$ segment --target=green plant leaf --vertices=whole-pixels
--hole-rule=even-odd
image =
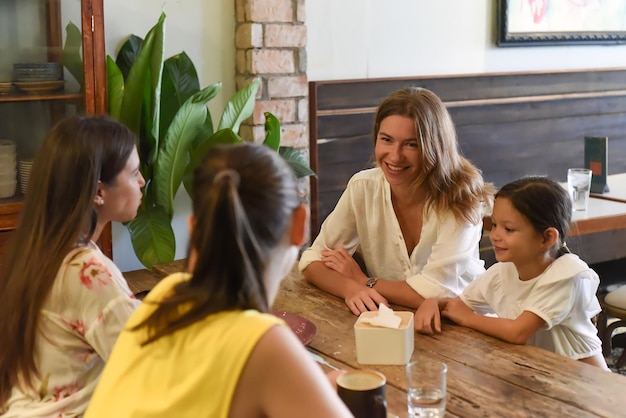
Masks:
[[[186,168],[183,182],[185,189],[191,198],[192,197],[193,183],[193,174],[195,170],[200,164],[209,150],[216,145],[233,145],[240,144],[245,142],[234,132],[228,128],[226,129],[220,130],[200,143],[198,145],[193,151],[190,161]]]
[[[207,107],[207,114],[204,122],[198,134],[192,143],[190,152],[193,153],[193,150],[202,142],[207,138],[211,136],[215,133],[211,115],[210,111]],[[221,90],[222,84],[220,81],[209,86],[211,89],[211,97],[208,99],[210,100],[216,96],[219,92]]]
[[[266,136],[263,144],[271,148],[275,151],[278,151],[280,146],[280,123],[278,119],[273,114],[269,112],[265,112],[264,115],[266,119],[264,127],[266,132]]]
[[[211,116],[210,112],[207,107],[207,115],[205,120],[198,134],[192,143],[191,148],[191,154],[195,149],[195,148],[207,138],[208,138],[214,134],[214,130]]]
[[[109,115],[115,119],[119,120],[124,93],[124,78],[119,68],[110,56],[107,56],[106,66],[107,74],[107,87],[108,101]]]
[[[305,157],[303,152],[299,150],[292,147],[283,147],[281,146],[279,150],[279,154],[284,158],[295,174],[296,178],[301,178],[309,176],[313,176],[317,177],[315,173],[311,170],[309,165]]]
[[[175,236],[171,224],[171,220],[162,208],[157,206],[148,207],[141,206],[135,219],[126,224],[130,234],[133,247],[136,255],[140,261],[145,267],[150,268],[155,264],[172,261],[175,255]]]
[[[163,63],[163,46],[165,14],[161,14],[158,22],[148,33],[136,60],[132,66],[126,79],[124,97],[120,114],[120,120],[134,132],[141,140],[141,148],[158,149],[158,127],[160,91],[160,85]],[[144,106],[152,115],[144,121],[144,125],[142,130],[142,110]],[[158,158],[154,154],[152,158]],[[141,154],[146,155],[144,150]]]
[[[126,79],[133,65],[136,60],[139,53],[142,48],[143,43],[143,39],[135,35],[130,35],[129,37],[119,50],[117,58],[116,63],[123,75],[124,79]]]
[[[229,128],[238,134],[241,123],[252,115],[257,92],[260,85],[260,81],[255,79],[248,85],[233,95],[229,100],[226,105],[218,125],[218,131],[227,128]]]
[[[62,51],[61,61],[78,83],[83,90],[84,88],[84,71],[83,62],[81,57],[82,39],[82,34],[79,28],[74,23],[69,22],[66,27],[66,41]]]
[[[196,138],[206,119],[207,111],[206,103],[214,96],[214,86],[210,86],[193,95],[187,100],[175,115],[165,137],[164,146],[154,163],[154,182],[156,201],[157,205],[162,206],[167,214],[173,216],[173,201],[176,193],[183,179],[187,162],[188,155],[192,142]]]
[[[161,85],[160,126],[159,132],[166,132],[173,118],[176,113],[187,99],[200,90],[200,87],[196,70],[193,63],[184,51],[166,60],[163,69],[163,76]]]

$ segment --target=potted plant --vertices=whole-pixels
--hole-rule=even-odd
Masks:
[[[221,90],[221,82],[200,88],[195,66],[184,51],[164,60],[164,31],[166,16],[162,13],[157,23],[149,31],[144,40],[132,34],[121,48],[116,59],[107,56],[107,79],[109,114],[126,125],[137,135],[142,174],[146,181],[143,199],[136,218],[127,224],[135,254],[144,266],[151,268],[153,264],[173,261],[177,245],[171,223],[174,212],[174,198],[181,182],[191,197],[191,174],[209,148],[219,144],[235,144],[244,142],[238,135],[241,123],[252,115],[259,82],[255,80],[229,98],[216,128],[206,104]],[[280,123],[274,115],[266,112],[266,136],[264,144],[281,153],[299,178],[314,175],[302,153],[296,149],[280,146]],[[72,44],[71,30],[68,26],[64,60],[67,69],[80,68],[75,62],[79,45]]]

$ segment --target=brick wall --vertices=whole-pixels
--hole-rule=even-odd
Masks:
[[[236,85],[238,90],[255,78],[261,81],[253,116],[241,126],[241,136],[261,143],[264,137],[264,112],[268,111],[277,116],[281,123],[281,144],[299,148],[308,149],[308,82],[306,74],[306,44],[305,7],[304,0],[236,0]]]

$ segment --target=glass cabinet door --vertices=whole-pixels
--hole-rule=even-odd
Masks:
[[[74,25],[73,39],[80,41],[81,5],[79,0],[0,0],[0,204],[20,200],[28,186],[30,167],[44,137],[54,123],[67,115],[84,112],[84,103],[82,83],[82,65],[77,73],[80,83],[64,64],[65,60],[81,56],[79,49],[75,48],[65,57],[63,53],[63,46],[71,29],[67,25]],[[73,63],[81,65],[75,58]]]
[[[16,228],[24,194],[28,188],[32,163],[46,134],[55,123],[67,115],[87,113],[106,113],[106,67],[105,62],[103,0],[0,0],[0,263],[12,231]],[[111,256],[111,234],[108,228],[101,237],[100,244],[104,253]]]

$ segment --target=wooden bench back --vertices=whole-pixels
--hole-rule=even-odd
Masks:
[[[584,165],[584,136],[607,136],[609,140],[609,158],[608,169],[610,174],[626,171],[626,68],[614,69],[437,76],[378,79],[319,81],[310,82],[310,146],[311,166],[319,176],[311,182],[311,233],[313,238],[318,234],[320,224],[332,210],[351,176],[358,171],[372,166],[373,143],[371,130],[376,107],[385,96],[401,87],[418,86],[433,90],[446,104],[456,125],[461,152],[483,171],[484,178],[498,186],[526,175],[546,175],[558,181],[565,181],[567,168]]]

